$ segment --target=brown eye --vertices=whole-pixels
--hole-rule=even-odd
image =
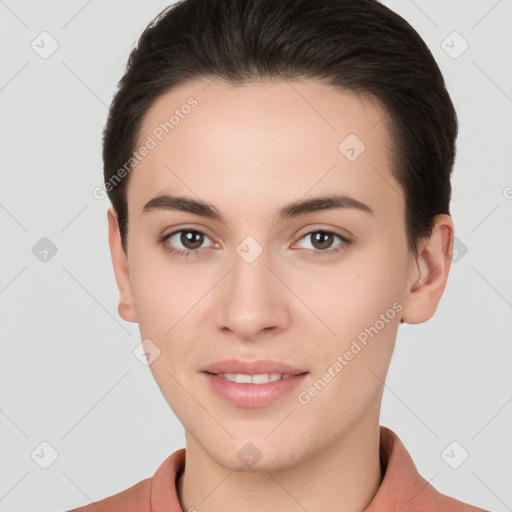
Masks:
[[[333,242],[334,238],[332,233],[325,232],[316,232],[309,235],[311,237],[312,245],[316,248],[320,250],[324,250],[329,249]]]
[[[179,254],[184,254],[191,255],[199,252],[205,242],[209,237],[201,231],[189,229],[181,229],[163,237],[161,241],[169,251]]]
[[[301,237],[300,241],[308,242],[304,248],[310,249],[313,255],[317,256],[333,254],[349,246],[353,242],[342,235],[336,232],[328,230],[317,230],[308,233]],[[338,242],[335,243],[337,238]]]
[[[179,239],[185,248],[193,250],[199,248],[202,244],[204,240],[204,234],[197,231],[182,231]]]

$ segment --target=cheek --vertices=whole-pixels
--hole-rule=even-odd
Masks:
[[[179,402],[179,388],[173,376],[181,381],[185,369],[184,362],[193,360],[192,356],[197,344],[192,340],[197,339],[198,326],[196,319],[201,310],[200,301],[211,286],[208,280],[199,278],[197,271],[192,271],[192,266],[172,265],[168,262],[150,262],[142,257],[138,259],[134,257],[131,278],[134,301],[137,313],[141,339],[149,339],[156,347],[159,355],[150,366],[155,379],[170,403],[176,400]]]
[[[304,302],[315,315],[307,315],[307,325],[303,326],[304,332],[308,331],[313,338],[316,351],[311,360],[316,362],[316,377],[328,381],[329,375],[322,378],[322,374],[331,370],[336,376],[332,388],[337,388],[344,397],[359,397],[366,387],[370,391],[379,384],[377,377],[370,372],[371,369],[376,375],[383,376],[391,359],[400,318],[401,305],[400,284],[402,269],[398,254],[393,255],[383,247],[379,249],[366,250],[348,258],[338,267],[333,267],[327,272],[310,274],[302,286]],[[388,258],[379,258],[383,254],[388,254]],[[341,364],[338,360],[339,355],[342,359]]]
[[[355,336],[366,327],[372,325],[401,298],[400,291],[400,282],[403,278],[400,269],[401,264],[392,263],[394,259],[386,260],[360,252],[339,265],[301,274],[301,282],[293,285],[294,289],[301,290],[299,295],[303,302],[313,314],[306,314],[313,328],[324,334],[327,339],[337,339],[336,343],[341,343],[351,337]],[[391,309],[389,316],[393,319],[395,310]],[[293,282],[293,275],[289,274],[289,282]]]
[[[375,410],[369,407],[374,402],[376,411],[394,348],[399,319],[399,315],[387,298],[386,294],[378,293],[374,287],[359,286],[358,293],[344,293],[333,294],[328,306],[323,311],[322,319],[334,331],[335,335],[327,330],[319,337],[319,327],[311,331],[316,332],[315,350],[310,359],[314,362],[314,371],[307,386],[300,391],[304,391],[303,401],[299,401],[304,412],[311,417],[321,417],[325,419],[324,428],[333,434],[339,430],[340,426],[357,418],[367,410]],[[330,413],[325,415],[327,409]]]
[[[141,331],[162,338],[173,326],[179,322],[200,299],[203,292],[197,277],[197,273],[192,273],[186,266],[178,265],[173,265],[160,259],[152,260],[133,257],[133,268],[130,272],[133,297]]]

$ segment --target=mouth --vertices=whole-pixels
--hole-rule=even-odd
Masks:
[[[257,374],[229,373],[218,373],[204,372],[232,382],[243,384],[253,384],[260,385],[278,381],[280,380],[284,380],[303,375],[309,372],[305,372],[297,374],[266,373]]]
[[[295,374],[277,373],[259,373],[251,374],[222,372],[218,373],[204,371],[200,373],[205,377],[209,388],[216,396],[232,406],[252,408],[264,407],[278,401],[288,398],[304,381],[309,372],[303,372]]]

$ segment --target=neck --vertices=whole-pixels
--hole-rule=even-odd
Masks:
[[[360,512],[368,506],[379,489],[383,477],[379,457],[380,429],[378,419],[363,425],[357,422],[339,438],[320,450],[279,471],[247,472],[233,471],[219,465],[209,457],[199,444],[187,434],[186,466],[177,484],[177,492],[183,511],[196,510],[207,512],[222,510],[226,512],[262,512],[272,510],[283,512],[296,512],[300,510],[331,512]]]

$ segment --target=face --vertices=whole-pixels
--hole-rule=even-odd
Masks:
[[[149,366],[167,402],[186,429],[187,445],[193,442],[226,468],[244,469],[239,450],[250,440],[263,455],[258,469],[286,467],[331,445],[352,430],[378,418],[383,384],[394,346],[398,326],[418,274],[417,260],[406,249],[404,193],[391,174],[390,140],[381,108],[374,102],[311,80],[234,86],[216,80],[185,85],[159,98],[145,115],[137,146],[153,146],[131,172],[128,189],[128,253],[125,267],[113,221],[110,227],[116,276],[121,292],[120,314],[127,320],[138,322],[145,347],[155,360]],[[234,359],[245,362],[269,360],[290,365],[303,374],[289,382],[262,384],[230,383],[203,370],[217,362]],[[161,127],[178,108],[172,129]],[[192,96],[197,102],[192,108],[183,107]],[[179,204],[170,200],[177,196],[190,200]],[[207,204],[191,208],[193,200]],[[313,199],[338,197],[322,203]],[[255,386],[266,386],[267,391],[258,391]]]

